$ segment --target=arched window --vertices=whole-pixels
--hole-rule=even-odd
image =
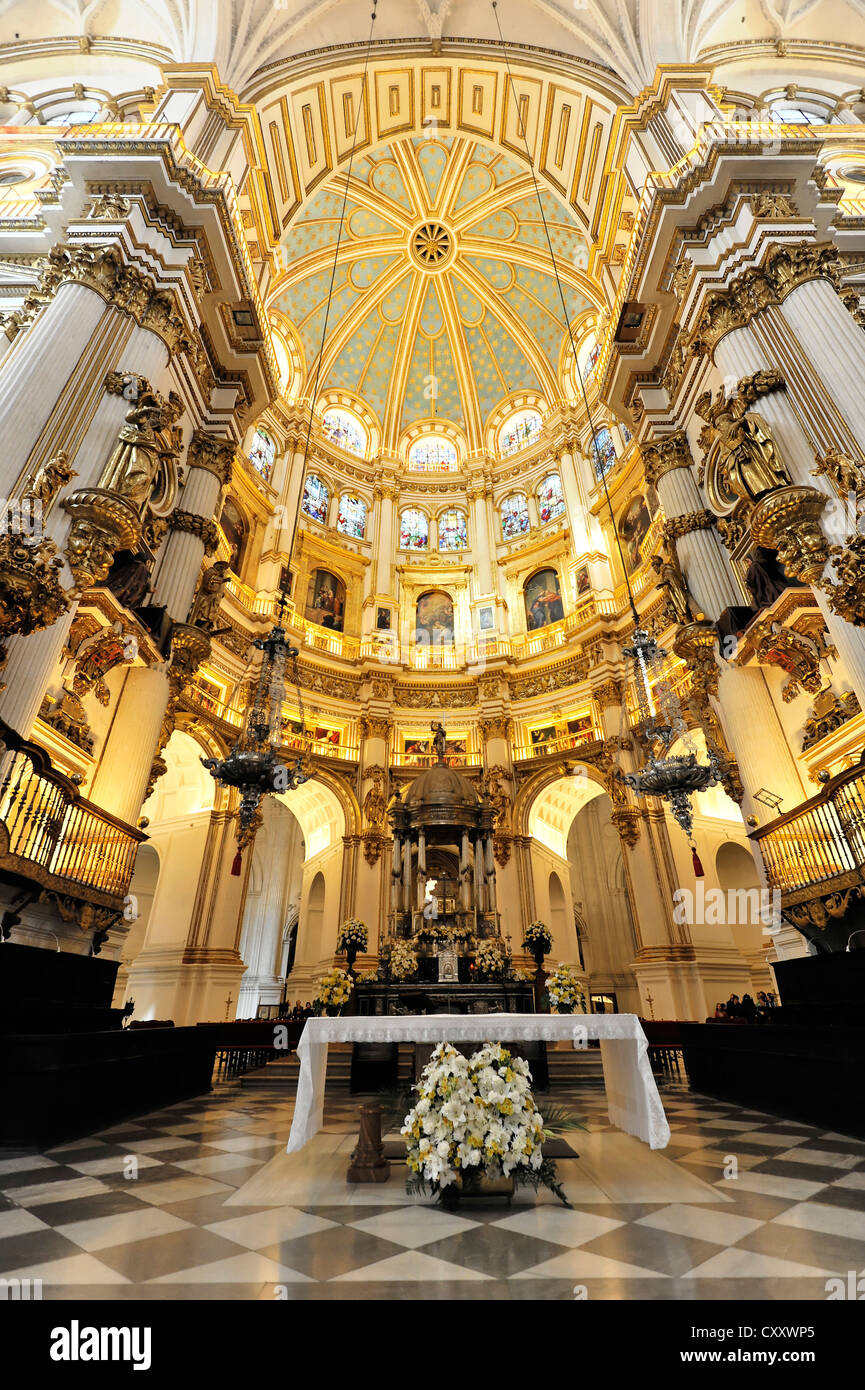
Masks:
[[[454,642],[454,611],[452,598],[446,591],[434,590],[421,595],[417,601],[416,614],[415,640],[418,645],[435,646],[452,646]]]
[[[78,105],[42,112],[46,124],[68,126],[90,124],[95,122],[102,108],[99,103],[94,102],[83,105]]]
[[[417,440],[411,447],[408,457],[408,464],[410,471],[457,471],[459,464],[456,446],[444,436],[430,435]]]
[[[255,469],[266,481],[270,480],[276,451],[276,444],[265,429],[257,428],[254,434],[249,456],[250,462]]]
[[[510,416],[501,428],[498,437],[498,448],[500,456],[504,457],[515,453],[527,447],[539,438],[542,427],[542,418],[537,410],[522,410]]]
[[[563,619],[564,614],[557,571],[552,568],[546,568],[537,572],[528,579],[524,586],[524,598],[528,630],[540,628]]]
[[[530,527],[530,521],[526,497],[522,494],[512,494],[503,501],[500,508],[503,539],[508,540],[528,531]]]
[[[238,508],[232,499],[228,498],[225,502],[220,516],[219,525],[228,543],[230,552],[229,557],[230,567],[235,574],[239,576],[247,537],[247,526]]]
[[[367,512],[366,504],[360,499],[351,495],[344,495],[340,498],[337,522],[337,530],[343,534],[353,537],[363,539],[365,531]]]
[[[773,121],[786,124],[813,124],[818,125],[830,123],[830,116],[824,111],[810,110],[794,101],[783,99],[771,103],[769,109]]]
[[[439,515],[438,522],[438,540],[439,550],[446,551],[459,551],[467,548],[467,518],[465,513],[458,509],[451,509]]]
[[[594,335],[590,335],[583,343],[578,354],[578,362],[579,374],[584,382],[591,378],[595,370],[600,353],[600,345],[596,340]]]
[[[366,455],[368,440],[366,431],[357,418],[349,412],[338,408],[331,408],[325,412],[322,422],[322,430],[325,438],[343,450],[361,457]]]
[[[329,501],[329,491],[323,482],[315,475],[310,474],[307,478],[305,483],[301,506],[301,510],[309,517],[323,524],[326,524]]]
[[[403,511],[400,516],[400,531],[399,548],[406,550],[419,550],[428,548],[429,534],[428,519],[424,513],[416,509],[411,508]]]
[[[611,470],[616,460],[616,450],[609,428],[603,427],[596,432],[592,448],[592,459],[596,478],[600,479]]]
[[[561,480],[558,474],[554,473],[545,476],[538,489],[537,496],[539,518],[542,525],[561,516],[565,510],[565,505]]]

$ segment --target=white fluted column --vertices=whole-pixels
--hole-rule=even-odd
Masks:
[[[72,375],[102,319],[112,314],[101,297],[87,287],[64,282],[31,326],[18,334],[0,368],[0,437],[4,441],[0,465],[0,494],[11,495],[28,462],[31,454],[53,413],[64,388],[71,385]]]
[[[735,583],[726,554],[713,527],[695,529],[676,538],[675,549],[690,589],[697,603],[708,618],[714,620],[728,607],[742,603],[742,597]],[[658,477],[658,492],[666,518],[672,520],[706,509],[689,465],[669,469]]]
[[[765,420],[794,482],[814,488],[832,498],[836,496],[825,478],[812,476],[815,463],[813,448],[798,419],[790,399],[792,388],[773,391],[759,399],[758,412]],[[814,587],[814,596],[822,613],[831,639],[838,651],[842,674],[865,709],[865,630],[854,627],[832,612],[822,590]],[[715,361],[722,373],[731,378],[740,378],[778,364],[766,360],[766,353],[748,328],[740,328],[726,334],[716,346]]]
[[[781,315],[788,322],[810,358],[814,371],[822,381],[856,439],[862,444],[865,434],[865,333],[846,308],[830,281],[820,277],[804,283],[786,296],[781,307]]]
[[[106,811],[133,825],[137,822],[143,802],[169,692],[166,666],[161,664],[154,668],[136,667],[128,672],[118,699],[117,708],[90,792],[90,799]]]
[[[205,550],[204,538],[194,532],[174,526],[169,520],[170,532],[161,549],[154,576],[154,600],[157,605],[164,606],[173,621],[184,622],[189,614]],[[215,473],[205,468],[192,466],[189,470],[180,502],[182,512],[207,520],[216,520],[223,483]],[[189,453],[194,456],[192,444]]]
[[[745,794],[742,804],[743,816],[757,814],[762,808],[754,800],[754,793],[764,787],[782,797],[785,812],[807,799],[814,791],[804,786],[762,670],[730,666],[722,661],[717,696],[723,729],[737,763]]]
[[[129,320],[111,311],[122,329],[112,354],[100,364],[96,373],[92,364],[75,398],[63,403],[64,413],[75,412],[87,418],[95,395],[98,403],[78,448],[70,451],[70,460],[78,475],[64,491],[68,494],[79,488],[96,485],[109,458],[129,406],[121,396],[108,393],[104,388],[105,375],[114,368],[132,371],[149,378],[152,382],[159,381],[168,363],[168,350],[160,337],[135,325],[129,333]],[[74,614],[75,605],[54,626],[26,637],[14,636],[8,643],[9,657],[4,674],[7,688],[0,692],[0,717],[24,736],[29,735],[45,692],[58,663]],[[71,524],[68,514],[55,504],[45,522],[45,531],[61,553]],[[64,588],[72,588],[72,573],[65,564],[60,577]],[[35,395],[32,382],[25,387],[19,381],[17,389]],[[85,291],[89,300],[102,301],[91,291]],[[66,333],[74,334],[74,325],[67,324]]]

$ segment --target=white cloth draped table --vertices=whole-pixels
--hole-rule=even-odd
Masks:
[[[598,1015],[551,1015],[502,1013],[482,1015],[420,1015],[416,1016],[316,1017],[307,1020],[297,1047],[300,1068],[295,1110],[286,1152],[299,1151],[322,1127],[329,1042],[375,1042],[466,1043],[542,1041],[572,1041],[576,1049],[597,1038],[600,1043],[610,1123],[647,1143],[653,1149],[665,1148],[671,1135],[649,1061],[647,1041],[638,1016],[630,1014]]]

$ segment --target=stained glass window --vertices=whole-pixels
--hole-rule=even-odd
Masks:
[[[271,475],[276,451],[276,444],[264,429],[256,429],[254,434],[249,456],[249,461],[255,469],[265,480],[269,480]]]
[[[502,532],[504,540],[508,540],[529,530],[530,522],[526,497],[521,494],[512,494],[503,501],[501,505]]]
[[[536,410],[524,410],[512,415],[502,427],[499,433],[499,452],[501,456],[507,456],[529,446],[540,436],[542,425],[541,415]]]
[[[458,467],[458,455],[454,444],[446,437],[431,435],[419,439],[410,449],[408,459],[409,471],[456,471]]]
[[[322,524],[326,524],[329,501],[329,491],[323,482],[315,475],[309,475],[306,480],[301,506],[301,510],[308,516]]]
[[[544,478],[538,489],[537,498],[540,523],[544,524],[562,515],[565,510],[565,505],[561,480],[558,474],[554,473]]]
[[[438,541],[439,549],[443,551],[455,551],[467,548],[467,520],[466,515],[462,510],[454,509],[445,512],[440,515],[438,521]]]
[[[425,514],[415,509],[407,509],[400,514],[400,549],[426,549],[428,545],[428,521]]]
[[[323,434],[329,441],[345,451],[363,458],[367,449],[367,435],[360,423],[350,412],[337,408],[332,408],[325,412],[322,423]]]
[[[366,504],[359,498],[349,495],[345,495],[340,498],[337,522],[337,530],[343,534],[361,539],[364,537],[367,511]]]
[[[579,353],[578,360],[580,375],[584,381],[589,380],[594,373],[600,353],[600,346],[592,335],[583,345]]]
[[[624,444],[627,445],[632,440],[633,436],[631,430],[623,422],[620,426],[621,433]]]
[[[616,453],[614,444],[610,430],[604,427],[596,432],[592,453],[595,476],[599,479],[609,472],[616,460]]]

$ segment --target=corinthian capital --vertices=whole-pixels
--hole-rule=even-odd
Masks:
[[[645,468],[646,480],[654,485],[658,479],[671,470],[679,468],[688,468],[694,463],[686,433],[680,429],[668,435],[656,438],[649,443],[645,443],[640,446]]]
[[[203,469],[212,473],[225,485],[230,481],[236,447],[233,441],[227,438],[210,434],[202,430],[195,430],[189,445],[188,454],[188,466]]]

